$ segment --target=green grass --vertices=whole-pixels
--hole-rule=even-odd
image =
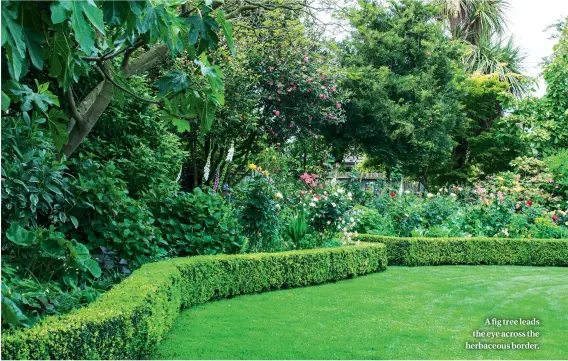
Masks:
[[[437,266],[433,267],[389,267],[386,272],[361,277],[332,284],[243,296],[209,303],[182,312],[164,341],[158,347],[153,358],[170,359],[564,359],[568,358],[568,269],[551,267],[487,266]],[[540,332],[540,338],[513,338],[493,340],[493,342],[528,342],[539,343],[539,350],[465,350],[465,342],[492,342],[490,339],[473,339],[472,332],[476,329],[490,331],[534,330]],[[539,319],[539,326],[505,327],[483,326],[487,317]]]

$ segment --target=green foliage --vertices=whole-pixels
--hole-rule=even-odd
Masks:
[[[381,214],[378,210],[358,205],[354,207],[354,216],[358,221],[355,229],[358,233],[391,236],[396,234],[392,223],[389,217]]]
[[[514,118],[503,117],[503,113],[510,105],[512,96],[509,91],[509,84],[500,80],[496,75],[472,75],[462,83],[465,94],[462,100],[468,121],[467,125],[455,137],[458,143],[453,154],[453,163],[447,173],[438,178],[438,182],[463,183],[481,176],[491,174],[509,169],[510,162],[515,158],[528,153],[528,145],[523,138],[523,129],[519,126]]]
[[[152,195],[152,199],[148,199],[148,204],[156,218],[157,224],[167,245],[168,254],[172,256],[206,255],[238,253],[244,246],[245,238],[240,235],[241,231],[234,208],[218,194],[207,194],[197,187],[192,193],[178,192]]]
[[[60,317],[49,317],[33,328],[4,333],[2,339],[2,359],[103,359],[126,358],[138,359],[150,356],[155,347],[172,325],[181,308],[186,308],[216,299],[283,288],[304,286],[323,283],[383,270],[387,267],[385,246],[377,244],[348,247],[279,253],[232,256],[207,256],[175,259],[146,265],[90,306]]]
[[[105,69],[104,78],[111,78],[129,93],[131,85],[126,82],[128,61],[134,51],[144,45],[151,46],[161,43],[167,45],[172,56],[183,56],[197,64],[201,71],[195,73],[192,68],[177,71],[175,78],[169,72],[157,81],[161,89],[156,99],[138,96],[137,100],[149,98],[151,103],[160,105],[163,117],[176,123],[183,123],[182,130],[189,129],[189,119],[201,118],[201,127],[204,132],[210,130],[216,108],[223,105],[223,86],[222,75],[217,65],[211,66],[207,59],[207,52],[216,49],[220,41],[219,34],[223,33],[230,49],[234,52],[231,22],[226,19],[220,3],[214,5],[200,2],[183,4],[192,10],[182,14],[179,2],[153,3],[149,1],[105,2],[60,0],[49,3],[36,3],[17,1],[6,1],[2,3],[2,52],[10,78],[2,81],[3,103],[4,110],[16,103],[22,103],[21,111],[24,119],[29,120],[30,99],[37,104],[43,113],[48,114],[48,105],[59,106],[59,95],[68,91],[75,84],[82,86],[96,66]],[[51,103],[37,97],[43,92],[33,93],[28,86],[36,69],[42,71],[42,76],[52,78],[61,90],[51,96]],[[62,112],[48,125],[58,150],[67,142],[60,126],[53,127],[68,116]],[[199,74],[210,83],[208,87],[198,87],[188,81],[189,76]],[[123,61],[120,71],[113,68],[120,62],[113,62],[119,55]],[[174,80],[176,85],[171,91],[164,92],[165,85],[171,85]],[[94,124],[100,114],[90,120]],[[82,109],[86,115],[90,109]]]
[[[304,211],[298,211],[293,215],[289,221],[287,232],[288,235],[292,240],[294,244],[300,244],[301,239],[307,234],[308,230],[308,225]]]
[[[552,189],[553,193],[560,195],[563,199],[568,199],[568,149],[562,149],[554,154],[544,159],[544,162],[547,166],[554,182],[554,188]]]
[[[389,265],[416,266],[455,264],[467,264],[474,265],[483,264],[506,265],[557,266],[568,266],[568,240],[540,239],[531,239],[465,238],[402,238],[368,235],[360,235],[358,239],[364,242],[377,242],[384,243],[387,247]]]
[[[450,161],[455,142],[452,136],[461,126],[463,119],[459,102],[460,92],[456,84],[456,62],[460,56],[460,48],[446,36],[440,23],[433,21],[438,11],[436,7],[416,1],[392,1],[385,4],[376,4],[362,1],[360,9],[353,9],[349,14],[349,20],[357,30],[352,33],[352,38],[342,44],[342,63],[348,70],[348,78],[343,85],[353,94],[346,108],[347,122],[335,132],[335,138],[347,143],[343,147],[359,147],[379,164],[391,168],[400,166],[405,175],[419,176],[426,185],[429,174],[433,174]]]
[[[277,191],[273,182],[266,171],[264,172],[256,166],[251,164],[251,170],[250,177],[238,187],[239,196],[236,200],[236,205],[243,230],[249,241],[247,245],[248,249],[254,252],[265,251],[271,252],[283,249],[281,233],[282,223],[280,216],[280,205],[278,204]]]

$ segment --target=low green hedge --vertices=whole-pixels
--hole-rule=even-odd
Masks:
[[[483,264],[492,265],[520,265],[543,266],[568,266],[568,239],[519,239],[497,238],[427,238],[423,237],[409,238],[402,238],[362,234],[357,237],[361,242],[379,242],[387,245],[388,265],[421,266],[432,265],[455,264],[479,265]]]
[[[361,274],[384,270],[387,264],[386,247],[381,244],[360,244],[359,246],[278,253],[228,256],[203,256],[173,259],[144,265],[131,276],[89,306],[59,317],[48,317],[32,328],[7,332],[2,335],[2,359],[139,359],[149,357],[157,344],[172,325],[180,309],[216,299],[289,287],[298,287],[338,280]]]

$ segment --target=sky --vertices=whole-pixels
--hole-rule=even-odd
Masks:
[[[546,32],[544,30],[547,26],[556,22],[563,16],[568,16],[568,0],[510,0],[510,8],[507,13],[509,21],[509,33],[513,35],[517,43],[525,52],[527,56],[525,66],[528,74],[536,78],[541,71],[539,64],[543,58],[552,54],[553,46],[557,41],[557,39],[549,39],[554,32],[552,29]],[[544,94],[545,90],[545,85],[541,78],[539,84],[539,88],[535,93],[536,97]]]

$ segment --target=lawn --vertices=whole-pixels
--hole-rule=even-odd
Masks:
[[[157,349],[154,358],[165,359],[485,359],[568,359],[568,269],[551,267],[489,266],[438,266],[434,267],[389,267],[387,271],[332,284],[243,296],[209,303],[183,311],[170,332]],[[466,343],[527,343],[538,344],[539,350],[466,350]],[[539,331],[539,337],[503,338],[474,338],[471,332],[475,331]],[[487,318],[508,319],[537,319],[540,325],[506,326],[484,325]]]

